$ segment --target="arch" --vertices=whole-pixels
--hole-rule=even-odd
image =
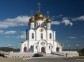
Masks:
[[[41,49],[41,52],[45,53],[45,48],[43,46]]]
[[[27,47],[24,47],[24,52],[27,52]]]
[[[34,39],[34,33],[32,33],[32,39]]]
[[[58,53],[60,48],[58,47],[57,47],[56,50]]]

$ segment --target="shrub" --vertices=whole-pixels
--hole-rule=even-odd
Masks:
[[[36,53],[32,56],[35,57],[42,57],[44,55]]]
[[[79,56],[84,56],[84,47],[83,49],[79,50]]]

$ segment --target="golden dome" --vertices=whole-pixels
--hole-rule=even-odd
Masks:
[[[41,12],[37,12],[35,16],[35,20],[39,20],[39,19],[43,20],[43,14],[42,16]]]
[[[50,23],[51,21],[48,17],[46,20],[46,23]]]
[[[35,22],[34,16],[33,18],[32,16],[29,20],[29,23],[34,22]]]

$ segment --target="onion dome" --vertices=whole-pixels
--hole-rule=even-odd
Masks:
[[[35,16],[35,20],[43,20],[43,14],[42,16],[41,12],[37,12]]]
[[[46,26],[46,21],[44,21],[43,24],[43,26]]]
[[[46,20],[46,23],[50,23],[51,21],[48,17]]]
[[[29,23],[34,22],[35,22],[34,16],[33,18],[32,16],[29,20]]]

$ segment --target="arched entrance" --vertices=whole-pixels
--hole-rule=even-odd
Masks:
[[[59,52],[59,47],[58,48],[57,46],[56,51]]]
[[[27,47],[24,47],[24,52],[27,52]]]
[[[41,52],[45,53],[45,48],[43,46],[41,49]]]

